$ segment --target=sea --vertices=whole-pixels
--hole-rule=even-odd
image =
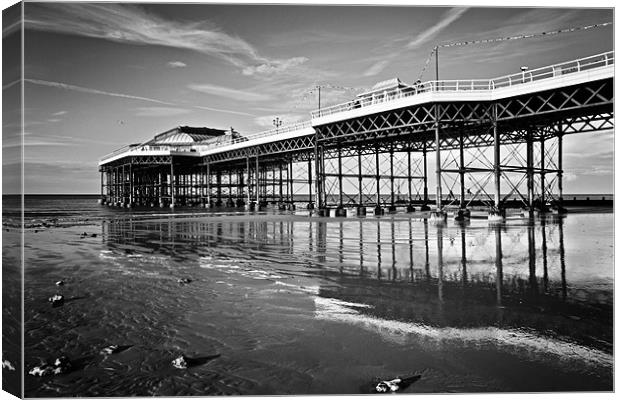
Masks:
[[[613,338],[614,228],[612,208],[580,208],[562,216],[526,218],[516,214],[501,223],[491,223],[476,213],[469,222],[434,222],[424,213],[398,213],[375,217],[317,217],[299,205],[298,210],[247,212],[230,209],[121,209],[98,205],[96,196],[26,196],[24,211],[24,366],[19,353],[20,317],[21,262],[19,197],[3,197],[3,361],[14,368],[2,368],[6,386],[19,381],[19,371],[25,371],[25,397],[359,394],[373,393],[379,381],[405,377],[399,393],[435,393],[613,391]],[[71,367],[56,376],[31,376],[27,371],[62,356],[69,358]],[[56,294],[64,296],[64,304],[54,308],[47,299]],[[188,368],[176,368],[171,362],[184,355]],[[111,345],[119,346],[110,355],[102,350]]]

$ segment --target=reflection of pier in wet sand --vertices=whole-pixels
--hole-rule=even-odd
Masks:
[[[593,288],[570,290],[567,280],[564,240],[564,219],[544,220],[535,223],[474,226],[468,221],[451,226],[444,224],[429,224],[426,219],[318,220],[296,217],[266,215],[255,220],[226,216],[214,216],[207,218],[167,218],[156,220],[127,220],[104,223],[103,236],[109,246],[127,251],[141,251],[146,247],[165,254],[178,254],[190,248],[200,256],[203,252],[217,255],[218,248],[242,246],[250,251],[252,257],[260,260],[262,256],[276,252],[295,258],[302,267],[301,273],[325,279],[319,290],[319,296],[370,305],[364,312],[370,316],[435,326],[460,328],[491,327],[528,330],[555,337],[569,338],[573,342],[611,352],[612,292]]]

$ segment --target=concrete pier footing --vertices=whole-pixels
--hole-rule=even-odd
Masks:
[[[564,215],[568,213],[568,210],[565,208],[561,206],[557,206],[551,209],[554,214],[560,215]]]
[[[493,208],[488,211],[488,221],[493,222],[500,222],[505,220],[505,214],[506,216],[505,210],[501,209]]]
[[[397,211],[397,209],[395,205],[390,205],[388,208],[388,213],[391,214],[395,214]]]
[[[365,206],[358,206],[356,210],[356,212],[357,216],[366,216],[367,211]]]
[[[322,208],[318,209],[317,215],[320,217],[328,217],[330,214],[330,209],[328,208]]]
[[[430,220],[433,222],[438,222],[442,223],[446,221],[447,219],[447,215],[445,211],[432,211],[430,215]]]
[[[306,206],[307,210],[313,210],[315,208],[313,203],[308,203],[307,208]]]
[[[346,217],[347,215],[347,211],[344,207],[340,206],[335,209],[335,217]]]
[[[377,205],[374,209],[374,215],[379,216],[384,215],[384,209],[382,207],[378,206]]]
[[[406,211],[408,213],[412,213],[416,211],[415,207],[413,205],[409,204],[408,206],[407,204]]]
[[[457,210],[454,215],[454,219],[457,221],[461,221],[472,218],[471,217],[471,212],[469,209],[464,208]]]

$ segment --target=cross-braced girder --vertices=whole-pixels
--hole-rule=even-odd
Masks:
[[[119,159],[101,166],[102,187],[117,200],[125,201],[152,196],[173,202],[180,199],[209,202],[209,198],[242,197],[258,202],[262,199],[293,202],[297,195],[311,202],[314,197],[320,206],[343,204],[368,205],[394,205],[405,192],[406,201],[427,200],[428,172],[425,157],[429,153],[439,154],[439,184],[445,188],[443,196],[447,206],[467,207],[475,202],[501,207],[510,203],[528,207],[562,201],[562,138],[570,134],[613,130],[613,79],[605,79],[585,83],[488,101],[441,101],[414,105],[315,126],[315,134],[218,152],[200,157],[169,155],[135,155]]]

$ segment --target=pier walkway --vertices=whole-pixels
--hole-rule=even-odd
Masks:
[[[429,81],[412,85],[404,84],[397,79],[385,82],[347,102],[313,111],[308,121],[244,136],[236,132],[204,128],[179,127],[161,134],[147,142],[125,146],[103,157],[100,162],[102,203],[120,206],[226,206],[259,209],[271,201],[283,210],[301,203],[325,216],[332,207],[338,217],[346,215],[346,208],[356,207],[358,215],[365,215],[367,207],[373,207],[376,214],[395,211],[398,205],[410,211],[430,209],[427,153],[433,153],[435,178],[434,213],[441,218],[447,206],[457,209],[457,217],[467,218],[471,204],[485,204],[491,218],[502,218],[506,207],[521,207],[531,211],[562,210],[562,139],[564,135],[613,129],[613,95],[614,51],[601,54],[493,79]]]

